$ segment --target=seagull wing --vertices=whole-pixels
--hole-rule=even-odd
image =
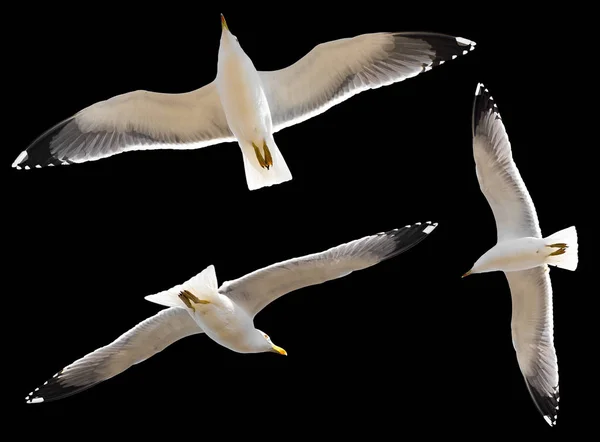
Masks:
[[[559,380],[557,360],[553,339],[552,287],[547,266],[541,266],[529,270],[505,273],[509,283],[512,297],[512,337],[519,365],[530,393],[537,407],[547,421],[551,426],[555,425],[558,411],[559,391]]]
[[[473,149],[477,176],[481,189],[493,211],[497,227],[498,242],[505,240],[523,237],[541,237],[536,209],[512,157],[511,146],[504,126],[496,105],[488,90],[482,84],[478,84],[473,109]]]
[[[320,44],[295,63],[281,70],[260,72],[261,78],[272,116],[274,132],[293,125],[320,114],[341,102],[363,91],[389,85],[415,76],[456,57],[467,53],[475,47],[475,43],[462,38],[432,33],[372,33]]]
[[[414,225],[366,237],[332,248],[323,252],[283,261],[253,272],[234,281],[227,281],[219,288],[219,292],[227,296],[244,309],[253,317],[270,303],[285,294],[304,287],[314,285],[345,276],[354,271],[366,268],[405,252],[423,240],[438,225],[429,223]]]
[[[170,345],[182,338],[203,332],[185,308],[168,308],[143,321],[108,345],[100,348],[67,366],[57,373],[53,377],[27,396],[26,400],[29,404],[60,399],[83,391],[124,371],[133,365],[141,362],[158,353]]]
[[[94,104],[50,129],[35,140],[13,163],[13,167],[22,168],[43,167],[49,165],[77,163],[101,159],[119,153],[134,150],[171,148],[176,149],[191,149],[236,140],[229,128],[219,97],[215,81],[195,91],[179,94],[158,93],[141,90],[123,94]]]

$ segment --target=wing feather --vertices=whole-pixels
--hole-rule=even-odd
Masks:
[[[253,317],[269,304],[281,296],[295,290],[345,276],[356,270],[361,270],[393,257],[406,251],[425,239],[437,225],[427,222],[369,236],[331,248],[326,251],[284,261],[253,272],[233,281],[227,281],[219,288],[219,292],[229,297],[237,304],[243,307]]]
[[[379,33],[365,34],[352,38],[339,39],[318,45],[300,60],[284,69],[260,73],[272,116],[274,132],[299,123],[322,113],[339,103],[363,91],[376,88],[405,80],[467,53],[475,47],[475,43],[465,39],[434,33],[410,33]]]
[[[49,380],[29,394],[26,398],[27,403],[45,402],[63,398],[85,390],[118,374],[160,352],[173,343],[185,337],[203,332],[185,308],[173,308],[163,309],[157,314],[143,321],[108,345],[100,348],[79,359],[62,369]]]
[[[167,94],[140,90],[119,95],[92,105],[82,110],[75,115],[59,123],[38,137],[13,163],[13,167],[22,168],[41,167],[52,165],[78,163],[100,159],[131,150],[158,149],[193,149],[236,140],[229,128],[218,94],[215,81],[195,91],[179,94]]]
[[[488,90],[480,83],[476,91],[473,109],[473,149],[476,166],[476,173],[481,189],[493,212],[496,221],[498,241],[526,237],[534,237],[541,238],[541,232],[535,207],[513,159],[511,147],[506,131],[496,105]]]
[[[559,391],[559,380],[557,360],[553,339],[552,289],[548,266],[541,266],[529,270],[506,273],[512,296],[512,320],[511,325],[513,342],[517,355],[517,359],[528,388],[536,406],[550,425],[555,425],[558,411]]]

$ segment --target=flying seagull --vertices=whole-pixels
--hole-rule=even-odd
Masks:
[[[221,14],[222,30],[218,58],[216,80],[192,92],[177,94],[158,93],[141,90],[123,94],[91,105],[46,131],[18,156],[11,166],[26,169],[96,160],[127,151],[150,149],[194,149],[236,140],[241,148],[248,189],[253,190],[289,181],[292,175],[273,137],[275,132],[313,117],[358,93],[405,80],[473,50],[476,43],[463,38],[439,34],[418,32],[396,33],[372,33],[320,44],[297,62],[283,69],[272,71],[257,71],[252,61],[243,50]]]
[[[287,356],[287,351],[273,343],[268,335],[254,326],[254,317],[269,304],[285,294],[299,289],[345,276],[355,271],[367,268],[405,252],[426,238],[436,228],[437,223],[426,222],[407,226],[401,228],[369,236],[331,248],[326,251],[284,261],[255,271],[235,280],[226,282],[218,287],[214,266],[210,266],[184,283],[145,298],[150,301],[168,307],[157,314],[143,321],[108,345],[100,348],[67,366],[26,397],[28,404],[60,399],[85,390],[122,372],[133,365],[145,360],[186,336],[203,333],[226,348],[239,353],[273,352]]]
[[[496,104],[486,87],[480,83],[477,87],[474,101],[472,126],[473,134],[473,151],[480,188],[492,209],[497,225],[497,244],[480,257],[465,275],[495,271],[503,271],[508,281],[512,297],[512,338],[519,366],[534,402],[548,424],[555,426],[557,417],[559,397],[559,381],[557,361],[553,340],[552,288],[549,273],[549,265],[573,271],[578,267],[578,241],[574,225],[546,237],[542,236],[535,207],[512,157],[511,146]]]

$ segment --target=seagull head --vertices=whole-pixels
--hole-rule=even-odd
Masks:
[[[484,273],[493,271],[498,270],[496,263],[495,256],[493,252],[488,251],[477,260],[473,265],[470,270],[463,274],[462,277],[463,278],[473,274]]]
[[[221,14],[222,35],[221,40],[222,42],[237,43],[238,41],[237,37],[234,36],[229,29],[225,18],[223,14]]]
[[[232,34],[228,26],[224,16],[221,13],[221,18],[222,32],[220,41],[219,52],[218,59],[219,57],[219,63],[232,57],[235,59],[246,59],[247,57],[244,52],[240,45],[236,36]]]
[[[272,352],[277,353],[283,355],[287,355],[286,350],[272,343],[270,337],[265,333],[258,329],[256,330],[260,337],[260,346],[261,352]]]
[[[220,15],[221,18],[222,30],[227,30],[228,32],[228,28],[226,20],[223,14]]]
[[[480,273],[487,271],[480,263],[481,259],[480,259],[472,266],[470,270],[469,270],[460,277],[464,278],[470,275]]]

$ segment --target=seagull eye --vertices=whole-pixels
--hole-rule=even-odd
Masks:
[[[264,334],[265,339],[269,340],[269,336],[266,334]]]

